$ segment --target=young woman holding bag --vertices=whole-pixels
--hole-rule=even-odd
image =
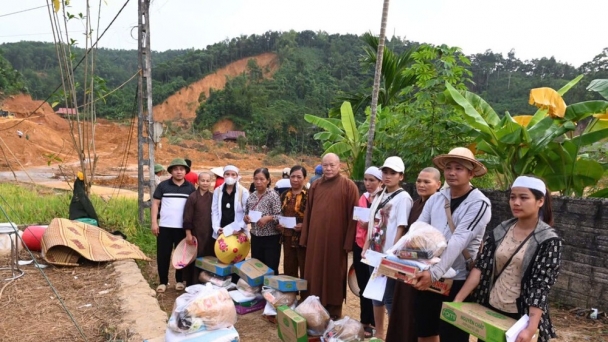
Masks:
[[[539,332],[538,341],[544,342],[556,336],[549,315],[549,305],[548,301],[550,289],[557,279],[561,262],[562,248],[562,240],[551,226],[553,222],[550,193],[543,181],[535,177],[520,176],[514,182],[511,188],[509,204],[514,218],[502,223],[486,236],[483,249],[477,259],[476,264],[454,301],[464,301],[472,291],[474,300],[491,309],[517,320],[526,313],[531,318],[527,327],[519,333],[516,342],[530,342],[538,328]]]

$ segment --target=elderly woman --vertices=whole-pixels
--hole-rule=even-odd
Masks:
[[[281,215],[285,217],[296,217],[296,225],[294,229],[291,229],[279,226],[282,231],[283,258],[284,274],[298,278],[303,277],[305,262],[306,248],[300,246],[299,241],[307,200],[307,191],[304,187],[306,183],[306,169],[300,165],[296,165],[289,170],[289,179],[291,188],[281,194]]]
[[[224,183],[215,189],[213,194],[212,211],[212,216],[213,238],[216,239],[222,234],[225,227],[232,224],[233,232],[236,233],[247,228],[244,221],[245,211],[245,205],[249,197],[249,193],[239,182],[239,169],[232,165],[227,165],[224,169],[223,175]]]

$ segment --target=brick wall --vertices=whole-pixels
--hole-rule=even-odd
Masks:
[[[603,311],[608,311],[608,200],[561,197],[553,197],[554,227],[564,241],[564,251],[561,271],[557,282],[551,290],[552,302],[584,308],[598,308]],[[507,192],[483,190],[484,194],[489,198],[492,204],[492,219],[487,229],[491,230],[501,222],[512,217],[510,211]],[[404,188],[415,200],[417,196],[412,184],[405,184]],[[358,183],[360,190],[365,191],[362,183]]]

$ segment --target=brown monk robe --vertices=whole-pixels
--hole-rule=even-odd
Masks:
[[[413,286],[400,282],[396,282],[395,287],[391,314],[389,317],[389,322],[385,342],[417,342],[417,340],[414,317],[414,303],[417,290]],[[408,221],[408,225],[405,230],[406,234],[410,227],[418,218],[422,212],[424,205],[422,198],[418,198],[413,204]]]
[[[339,168],[339,160],[336,155],[331,156],[327,155],[324,159],[324,164],[327,157],[335,157],[334,159],[330,158],[332,166],[338,163],[335,173],[329,179],[325,175],[327,170],[324,170],[324,176],[313,183],[308,193],[307,209],[304,217],[300,241],[300,245],[307,247],[305,264],[304,277],[308,283],[308,291],[302,294],[304,298],[309,295],[318,296],[332,318],[340,318],[344,301],[346,297],[347,275],[347,253],[351,251],[355,235],[357,221],[353,220],[353,208],[357,205],[359,194],[357,186],[349,179],[338,174]]]
[[[213,193],[208,191],[203,192],[200,188],[189,196],[184,209],[184,214],[183,227],[187,230],[191,230],[191,234],[197,239],[197,257],[210,256],[215,256],[214,249],[214,245],[215,241],[212,237],[213,230],[212,229],[211,213],[212,207]],[[184,280],[188,286],[200,283],[198,279],[201,269],[197,268],[193,262],[183,269]]]

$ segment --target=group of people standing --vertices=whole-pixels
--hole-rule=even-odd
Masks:
[[[470,335],[439,319],[442,303],[454,301],[475,301],[507,316],[518,318],[525,314],[530,316],[530,325],[519,334],[516,342],[529,342],[538,329],[540,342],[556,336],[549,317],[548,294],[557,277],[561,261],[562,241],[553,228],[550,192],[541,179],[527,176],[518,177],[511,186],[509,202],[513,218],[486,232],[486,227],[491,218],[491,202],[481,191],[471,185],[471,179],[485,175],[488,169],[466,148],[459,147],[433,159],[434,166],[421,170],[416,181],[417,201],[401,188],[406,167],[400,157],[388,157],[381,167],[370,167],[365,171],[364,182],[366,192],[362,196],[355,182],[340,174],[340,158],[332,153],[326,154],[315,171],[318,179],[306,186],[307,169],[298,165],[284,172],[292,187],[280,194],[271,187],[272,181],[267,168],[254,170],[251,193],[239,183],[239,169],[229,164],[223,170],[224,183],[211,192],[212,174],[204,172],[198,175],[198,191],[183,178],[190,168],[183,160],[175,159],[167,169],[172,177],[160,183],[153,196],[152,213],[152,231],[157,237],[159,292],[164,292],[168,283],[169,260],[172,248],[185,237],[190,244],[196,237],[199,256],[213,255],[213,243],[227,225],[245,232],[249,223],[252,246],[250,254],[278,272],[282,245],[284,274],[307,279],[308,290],[301,293],[301,299],[313,294],[318,297],[333,319],[341,317],[346,295],[348,253],[353,252],[353,261],[360,290],[361,321],[369,337],[375,329],[376,336],[390,341],[421,342],[450,341],[467,342]],[[382,300],[369,300],[361,296],[374,269],[361,261],[369,250],[384,253],[402,237],[416,221],[430,224],[441,232],[448,242],[439,262],[419,273],[413,286],[388,278]],[[445,296],[428,290],[432,283],[442,278],[451,268],[456,272],[449,295]],[[198,281],[197,270],[192,268],[176,272],[177,290]],[[370,208],[369,220],[352,220],[355,206]],[[296,227],[287,229],[279,224],[279,216],[296,217]],[[249,215],[252,210],[262,213],[255,223]],[[385,310],[388,314],[388,331],[384,331]],[[442,173],[446,182],[442,188]]]
[[[165,292],[169,283],[168,277],[171,253],[180,241],[186,238],[186,243],[197,246],[197,257],[213,256],[215,240],[224,232],[224,228],[230,225],[233,234],[247,233],[251,240],[251,257],[258,259],[278,273],[282,245],[284,257],[284,273],[296,277],[303,277],[305,257],[305,249],[299,245],[302,223],[307,202],[306,179],[306,169],[298,165],[284,171],[285,179],[291,186],[280,194],[271,187],[271,178],[268,168],[259,168],[254,171],[252,193],[240,183],[239,169],[232,165],[224,166],[221,176],[216,175],[216,187],[212,186],[213,172],[200,172],[197,177],[197,188],[186,179],[190,173],[190,164],[186,160],[178,158],[173,160],[167,168],[170,178],[159,182],[153,195],[151,210],[151,231],[157,238],[157,256],[159,284],[156,290],[160,293]],[[176,290],[181,291],[187,286],[198,283],[199,271],[192,264],[175,272]],[[296,218],[296,225],[291,230],[278,224],[279,216],[292,217]],[[253,210],[261,212],[261,217],[254,222],[248,214]],[[163,171],[157,166],[154,171]],[[219,177],[223,181],[218,185]]]

